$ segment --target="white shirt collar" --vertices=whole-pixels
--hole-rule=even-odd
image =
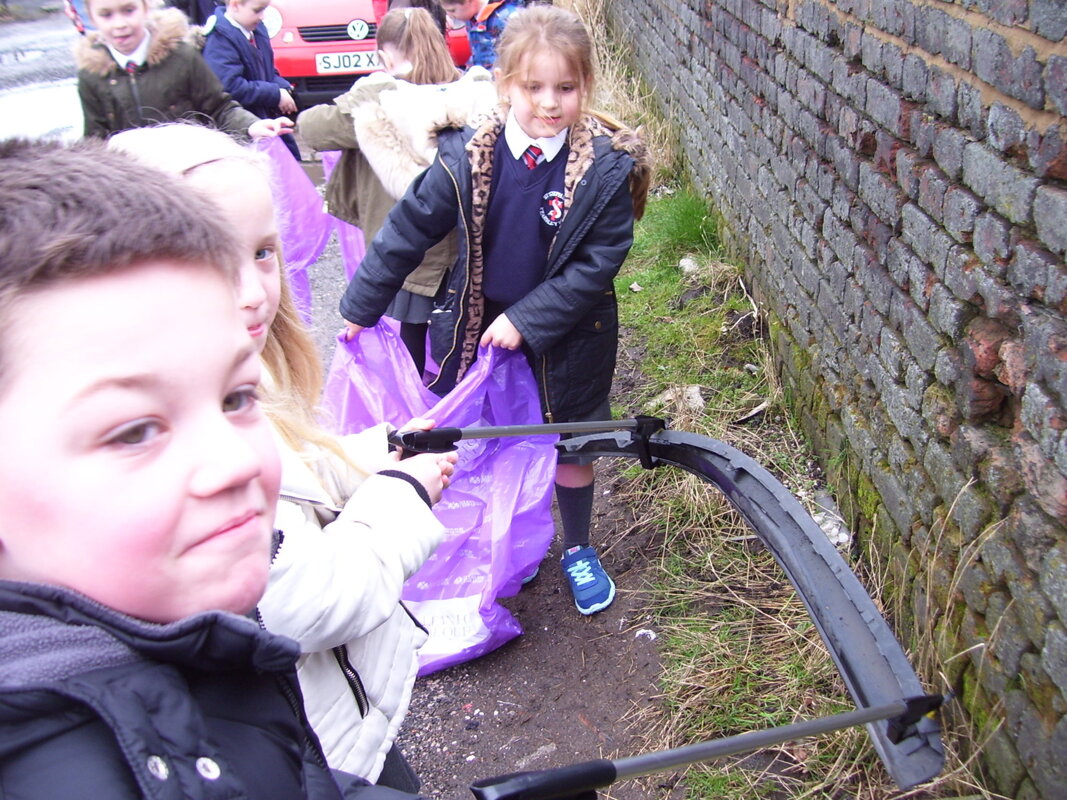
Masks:
[[[534,144],[541,148],[545,161],[552,161],[561,150],[566,142],[569,128],[563,130],[553,137],[533,139],[524,132],[514,116],[514,111],[510,108],[504,129],[505,141],[510,151],[515,159],[519,159],[530,145]]]
[[[250,31],[233,18],[228,11],[224,13],[225,18],[235,27],[242,32],[247,40],[251,41],[254,35],[253,31]]]
[[[144,64],[147,59],[147,55],[150,44],[151,34],[146,28],[144,39],[130,55],[123,54],[113,48],[109,45],[106,45],[113,58],[120,67],[125,68],[126,64],[131,61],[140,66]]]

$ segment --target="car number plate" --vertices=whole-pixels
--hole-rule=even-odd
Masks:
[[[316,70],[318,74],[338,73],[370,70],[378,67],[377,51],[367,51],[340,53],[324,53],[316,54]]]

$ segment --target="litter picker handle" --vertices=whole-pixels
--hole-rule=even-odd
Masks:
[[[903,731],[941,705],[943,698],[939,695],[921,695],[878,706],[858,709],[830,716],[763,730],[752,731],[721,739],[611,761],[603,759],[552,769],[518,773],[482,780],[472,785],[471,789],[478,800],[554,800],[558,798],[595,797],[595,790],[617,781],[655,772],[662,772],[700,762],[760,749],[772,745],[823,734],[858,725],[890,719],[890,727]]]
[[[393,431],[388,434],[388,440],[391,445],[410,453],[439,453],[454,450],[458,441],[466,439],[493,438],[520,436],[536,436],[567,433],[589,433],[622,430],[636,431],[645,437],[665,428],[665,422],[657,417],[638,416],[632,419],[503,426],[488,426],[463,428],[453,427],[443,427],[426,430]]]

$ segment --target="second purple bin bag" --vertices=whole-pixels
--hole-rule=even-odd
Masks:
[[[522,632],[518,621],[496,599],[515,594],[546,554],[554,533],[551,504],[556,458],[554,444],[559,437],[555,435],[462,440],[458,444],[460,460],[451,484],[433,511],[448,529],[443,542],[421,569],[404,584],[403,601],[431,634],[420,654],[420,675],[484,655]],[[347,343],[339,340],[323,397],[323,409],[335,422],[338,434],[355,432],[384,421],[400,427],[414,417],[432,418],[439,428],[537,424],[542,421],[534,378],[522,353],[484,348],[464,379],[443,399],[424,388],[397,333],[381,322]]]

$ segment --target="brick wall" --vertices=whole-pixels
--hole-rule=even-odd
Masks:
[[[992,784],[1017,798],[1067,797],[1067,323],[1067,44],[1067,2],[1051,0],[607,0],[611,26],[634,47],[633,62],[677,124],[691,178],[724,213],[770,319],[777,353],[794,408],[823,453],[840,501],[847,500],[870,553],[890,565],[890,588],[902,602],[901,637],[936,652],[973,720],[987,728],[1004,721],[985,749]]]

